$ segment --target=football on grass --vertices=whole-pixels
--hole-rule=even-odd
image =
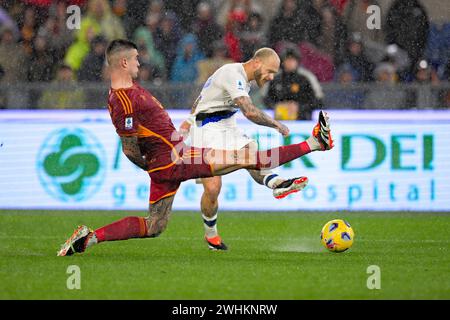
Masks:
[[[330,251],[335,252],[344,252],[352,246],[354,238],[354,232],[352,228],[349,223],[343,220],[339,219],[335,219],[330,221],[326,223],[322,229],[321,234],[321,241],[324,246]]]

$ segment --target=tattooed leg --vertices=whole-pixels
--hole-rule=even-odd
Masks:
[[[149,210],[149,215],[146,219],[147,225],[148,226],[147,231],[147,237],[157,237],[166,229],[170,215],[175,195],[172,196],[164,198],[150,205]]]
[[[254,181],[261,185],[265,185],[265,179],[267,176],[274,175],[272,171],[270,170],[257,170],[247,169],[247,170]],[[243,148],[241,149],[245,149],[248,151],[248,155],[253,150],[257,150],[258,146],[255,142],[251,142]]]

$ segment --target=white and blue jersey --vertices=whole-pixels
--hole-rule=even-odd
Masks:
[[[244,96],[249,97],[250,86],[244,69],[242,63],[231,63],[223,66],[216,71],[205,83],[198,99],[194,116],[215,113],[215,115],[203,122],[197,122],[192,125],[190,131],[190,140],[192,146],[202,148],[211,148],[223,150],[238,150],[250,143],[254,141],[246,136],[241,129],[237,128],[235,115],[236,107],[233,101],[236,98]],[[229,112],[228,116],[222,117],[220,113]],[[220,112],[218,117],[217,112]]]
[[[229,63],[231,64],[226,64],[214,72],[205,83],[201,91],[196,109],[194,115],[201,113],[209,113],[226,110],[234,111],[234,105],[233,100],[238,97],[245,96],[249,97],[250,86],[244,69],[242,63]]]

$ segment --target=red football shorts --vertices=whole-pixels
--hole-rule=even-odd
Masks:
[[[180,156],[179,160],[171,166],[167,168],[149,173],[151,179],[150,192],[150,205],[162,199],[176,194],[181,182],[191,179],[199,178],[212,177],[213,175],[213,170],[210,164],[206,163],[203,156],[211,149],[207,148],[201,148],[189,147]]]

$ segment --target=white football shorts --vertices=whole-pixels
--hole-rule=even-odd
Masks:
[[[235,114],[232,117],[215,122],[210,122],[203,126],[199,127],[195,124],[192,125],[190,131],[190,142],[191,146],[201,148],[211,148],[219,150],[237,150],[241,149],[250,143],[257,141],[248,137],[245,134],[241,129],[237,127]]]

